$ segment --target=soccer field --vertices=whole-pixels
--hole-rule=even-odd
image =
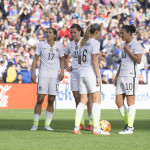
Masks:
[[[45,116],[45,110],[43,110],[40,118],[39,129],[38,131],[30,131],[32,124],[33,114],[33,110],[20,110],[0,109],[0,150],[150,150],[150,110],[137,110],[135,122],[134,127],[135,127],[135,131],[133,135],[119,135],[118,132],[123,129],[124,125],[121,117],[118,110],[102,110],[101,115],[101,119],[107,120],[111,123],[112,127],[110,136],[102,135],[92,135],[92,131],[81,131],[81,135],[73,135],[74,122],[75,110],[55,110],[51,127],[54,128],[54,132],[48,131],[43,131],[44,122]],[[86,109],[85,111],[85,116],[86,124],[88,123],[88,119]]]

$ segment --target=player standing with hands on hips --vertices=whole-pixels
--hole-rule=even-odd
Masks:
[[[119,134],[132,134],[134,129],[133,125],[136,111],[135,104],[135,95],[136,93],[139,80],[139,72],[137,67],[138,66],[136,65],[141,63],[142,53],[143,53],[142,46],[137,41],[133,39],[133,35],[136,31],[136,29],[134,25],[132,24],[130,25],[123,25],[120,30],[120,35],[123,41],[125,41],[122,46],[122,55],[121,62],[119,67],[114,81],[114,85],[116,86],[116,103],[120,112],[124,119],[126,125],[123,131],[119,132]],[[127,100],[128,110],[127,109],[124,105],[124,102],[125,96]]]
[[[37,47],[32,65],[32,69],[31,78],[32,82],[36,82],[36,77],[34,73],[35,68],[38,60],[40,56],[41,62],[39,75],[38,82],[37,97],[37,101],[34,110],[34,116],[33,125],[31,129],[32,130],[34,131],[38,129],[39,118],[41,113],[42,105],[45,95],[49,94],[48,95],[48,103],[45,114],[45,124],[44,129],[49,131],[53,130],[50,126],[51,121],[53,116],[53,112],[54,110],[53,105],[55,98],[56,94],[57,95],[59,87],[59,81],[63,80],[64,76],[64,60],[63,56],[64,56],[62,44],[60,42],[56,42],[57,34],[57,30],[54,28],[50,28],[46,30],[46,35],[47,41],[43,41],[39,43]],[[60,66],[61,70],[60,73],[58,72],[59,68],[58,62],[60,59]]]
[[[80,94],[80,102],[77,107],[76,112],[75,121],[74,134],[80,134],[80,131],[79,126],[83,115],[84,109],[88,101],[88,97],[90,93],[91,94],[93,102],[92,111],[94,125],[93,134],[101,134],[108,135],[110,134],[101,130],[100,129],[99,121],[100,119],[100,104],[101,98],[100,100],[101,81],[99,68],[98,59],[100,47],[99,38],[101,34],[101,27],[99,24],[95,23],[90,25],[89,25],[86,30],[85,34],[82,40],[81,41],[78,60],[79,64],[81,64],[80,71],[80,84],[79,88]]]
[[[77,24],[72,24],[70,28],[70,33],[73,40],[66,46],[64,54],[65,66],[66,70],[70,72],[71,74],[71,90],[73,93],[74,99],[75,97],[76,107],[77,107],[80,101],[79,84],[79,75],[80,65],[78,63],[78,56],[80,44],[82,38],[84,34],[82,28]],[[84,116],[84,112],[82,118],[82,119],[80,123],[80,130],[93,130],[93,126],[92,111],[92,102],[91,98],[90,98],[87,105],[88,109],[89,120],[89,124],[88,128],[85,127]],[[68,63],[68,58],[69,54],[71,54],[72,60],[72,66],[69,66]]]

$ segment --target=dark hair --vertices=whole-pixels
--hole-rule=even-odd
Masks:
[[[120,28],[123,29],[127,30],[126,31],[131,33],[131,34],[136,32],[136,28],[134,24],[130,24],[132,25],[124,25]]]
[[[80,46],[83,47],[89,38],[90,36],[90,34],[94,34],[96,30],[100,31],[102,27],[100,24],[95,23],[90,25],[87,27],[87,28],[83,38],[82,38]]]
[[[50,27],[50,28],[47,29],[50,30],[50,29],[53,30],[54,35],[56,35],[56,37],[54,39],[55,42],[57,39],[57,30],[54,28]]]
[[[75,28],[79,31],[81,31],[81,37],[85,36],[84,35],[83,29],[79,26],[81,25],[76,24],[72,24],[70,28],[70,29]]]

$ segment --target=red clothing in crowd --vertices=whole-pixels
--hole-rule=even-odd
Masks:
[[[71,38],[69,29],[67,28],[64,30],[61,29],[59,35],[61,38],[67,36],[69,36]]]

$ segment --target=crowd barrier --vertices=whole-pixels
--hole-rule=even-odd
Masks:
[[[0,83],[0,108],[3,109],[33,109],[35,105],[37,97],[37,84],[24,84],[26,83],[20,84],[15,84],[17,83],[10,84],[6,84],[2,83],[1,85]],[[70,90],[70,84],[60,84],[59,89],[60,87],[58,95],[55,99],[55,101],[54,105],[55,109],[75,109],[75,103],[74,98],[71,91]],[[117,109],[116,105],[115,104],[115,89],[114,85],[109,84],[106,85],[102,85],[102,97],[101,108],[104,109]],[[139,85],[136,98],[136,108],[139,109],[150,109],[150,86],[148,85]],[[43,102],[42,108],[46,108],[47,102],[47,97],[45,97],[44,104]]]

